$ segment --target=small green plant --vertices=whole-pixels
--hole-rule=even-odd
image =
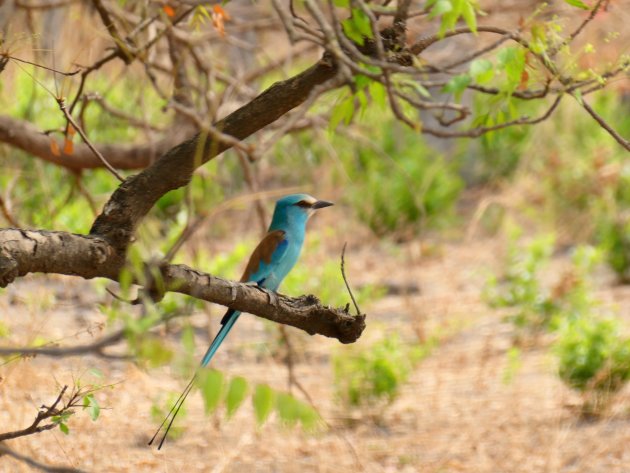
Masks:
[[[526,245],[518,244],[520,231],[514,230],[510,237],[503,276],[491,275],[484,289],[483,296],[491,307],[512,309],[508,317],[518,330],[517,341],[524,335],[536,335],[545,330],[553,331],[565,320],[589,315],[597,309],[597,303],[592,296],[590,276],[595,266],[601,259],[601,251],[591,246],[583,245],[574,249],[569,268],[554,285],[546,285],[542,283],[543,278],[542,271],[549,263],[554,246],[554,237],[550,235],[539,236]]]
[[[73,387],[71,392],[67,394],[67,386],[63,387],[56,401],[50,407],[42,406],[37,418],[41,421],[49,418],[52,424],[58,426],[62,433],[69,435],[70,433],[69,421],[75,413],[75,409],[80,408],[88,413],[93,422],[98,421],[101,411],[101,407],[95,396],[96,392],[113,385],[90,385],[82,386],[80,378]],[[102,373],[96,369],[88,370],[92,376],[98,377],[102,377]]]
[[[262,425],[269,417],[274,410],[283,424],[290,426],[300,424],[304,430],[310,431],[316,429],[320,424],[320,417],[317,411],[309,405],[299,400],[290,394],[274,390],[266,384],[258,384],[252,389],[246,379],[242,377],[234,377],[228,382],[224,374],[216,370],[209,369],[201,371],[197,382],[203,398],[206,414],[210,414],[216,411],[220,406],[224,404],[227,418],[231,418],[242,405],[250,392],[255,416],[258,424]]]
[[[440,228],[454,220],[455,206],[464,184],[454,163],[448,161],[427,145],[422,136],[392,120],[383,122],[379,119],[379,128],[366,126],[365,133],[371,138],[359,141],[337,136],[333,143],[343,162],[346,175],[354,182],[348,186],[348,199],[360,219],[377,235],[394,234],[398,236],[408,236],[429,228]]]
[[[554,302],[540,282],[540,272],[549,262],[553,250],[555,238],[551,235],[539,236],[526,245],[519,245],[520,231],[515,230],[510,234],[504,272],[501,276],[492,275],[488,280],[484,289],[483,296],[489,305],[495,308],[510,308],[514,309],[509,318],[519,330],[525,329],[535,332],[540,330],[548,325],[556,308]]]
[[[630,284],[630,219],[625,217],[620,217],[602,223],[600,233],[600,241],[602,246],[606,252],[606,260],[610,267],[615,273],[619,282],[623,284]]]
[[[618,320],[610,318],[581,317],[565,322],[559,331],[558,338],[554,345],[554,349],[559,365],[558,370],[560,378],[570,387],[582,393],[584,399],[583,410],[584,414],[599,414],[606,408],[614,394],[620,390],[630,378],[630,338],[620,335],[620,326]]]
[[[402,386],[407,380],[415,365],[430,352],[436,342],[432,339],[423,345],[404,343],[397,334],[392,334],[385,337],[368,347],[360,349],[354,348],[345,349],[336,354],[333,359],[334,377],[337,394],[345,405],[351,407],[367,406],[372,407],[382,407],[391,403],[398,395]]]

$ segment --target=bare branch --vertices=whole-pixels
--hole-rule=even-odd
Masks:
[[[126,249],[140,221],[149,211],[157,200],[168,191],[184,186],[189,182],[195,169],[230,147],[228,143],[214,139],[206,134],[201,133],[185,141],[169,151],[149,168],[137,175],[127,179],[113,194],[102,213],[93,224],[91,234],[101,236],[108,240],[123,257]],[[307,100],[314,88],[334,78],[336,74],[336,69],[329,58],[325,57],[309,69],[285,81],[276,83],[253,100],[214,125],[214,128],[236,140],[241,140],[264,127]]]
[[[583,107],[600,126],[607,132],[623,147],[630,152],[630,141],[624,138],[605,121],[583,98],[580,103]]]
[[[75,145],[73,153],[69,155],[64,153],[58,154],[53,153],[51,147],[51,141],[54,137],[46,135],[29,122],[4,115],[0,115],[0,142],[6,143],[41,159],[76,171],[87,169],[102,168],[103,164],[87,145],[80,143]],[[141,169],[145,168],[158,157],[170,149],[183,138],[184,129],[177,128],[168,133],[165,137],[153,143],[121,145],[123,144],[99,144],[100,151],[108,157],[108,162],[116,169]],[[58,143],[56,148],[63,149],[63,145]]]
[[[343,343],[350,343],[359,338],[365,326],[364,316],[353,316],[341,309],[332,308],[322,305],[315,296],[292,298],[279,294],[273,297],[265,290],[250,284],[233,282],[181,265],[160,264],[156,269],[162,278],[161,284],[166,291],[176,292],[223,305],[243,312],[247,312],[276,322],[300,328],[310,334],[319,334],[337,339]],[[34,272],[68,274],[86,278],[105,277],[116,281],[124,265],[124,258],[101,238],[60,232],[31,231],[8,229],[0,229],[0,286],[4,287],[18,277]]]
[[[125,51],[126,47],[126,43],[125,41],[119,32],[117,27],[113,20],[111,19],[109,11],[106,9],[101,0],[92,0],[92,3],[97,11],[104,25],[108,31],[110,35],[119,48]],[[128,65],[133,57],[129,55],[123,58]]]
[[[91,344],[66,347],[0,347],[0,355],[35,356],[46,356],[55,358],[92,354],[105,358],[114,358],[114,359],[127,358],[125,356],[111,355],[104,352],[103,349],[107,347],[115,344],[124,339],[124,330],[118,330],[97,340]]]
[[[122,177],[97,149],[96,149],[80,126],[76,123],[68,111],[66,107],[65,102],[63,98],[58,98],[57,101],[59,105],[60,109],[63,113],[68,122],[75,128],[83,140],[88,147],[98,158],[103,164],[120,182],[125,181]]]
[[[410,51],[415,55],[422,53],[426,49],[436,43],[444,39],[463,34],[472,34],[473,32],[469,27],[459,27],[445,32],[444,35],[440,35],[436,34],[425,37],[419,40],[410,47]],[[492,26],[478,26],[476,31],[481,32],[492,33],[501,35],[511,39],[517,42],[528,49],[531,49],[529,43],[518,34],[518,33],[501,28]]]
[[[44,406],[41,408],[32,424],[28,427],[24,429],[16,431],[4,433],[0,433],[0,442],[38,433],[55,428],[58,424],[53,423],[40,426],[41,422],[54,416],[59,415],[64,408],[58,410],[57,408],[67,390],[67,386],[64,386],[56,399],[50,407]]]
[[[588,17],[586,17],[578,27],[570,34],[568,38],[559,45],[549,51],[549,56],[551,57],[555,56],[560,49],[565,46],[571,43],[584,29],[596,16],[599,11],[602,7],[606,8],[610,0],[599,0],[592,9]]]
[[[343,279],[350,296],[354,305],[358,315],[362,313],[360,309],[353,294],[347,279],[345,272],[345,251],[347,246],[347,242],[345,242],[342,250],[341,257],[341,262],[340,267]]]
[[[16,452],[3,444],[0,444],[0,456],[5,455],[9,456],[35,469],[49,473],[85,473],[85,471],[71,467],[57,467],[44,464],[29,457]]]

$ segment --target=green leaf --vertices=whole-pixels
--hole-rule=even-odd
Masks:
[[[565,2],[566,3],[572,6],[586,10],[590,10],[590,7],[586,4],[580,0],[564,0]]]
[[[514,47],[509,47],[501,50],[497,55],[497,67],[504,70],[507,77],[506,90],[511,93],[520,84],[525,66],[525,49]]]
[[[481,84],[486,83],[491,80],[494,75],[494,71],[492,62],[488,60],[484,59],[478,59],[471,62],[469,70],[470,75],[474,78],[476,82]]]
[[[201,370],[198,384],[200,388],[204,402],[204,407],[206,414],[213,412],[218,406],[223,394],[224,376],[220,371],[214,370]]]
[[[6,337],[10,334],[10,330],[9,328],[4,322],[0,321],[0,338],[5,337]]]
[[[452,93],[457,101],[459,101],[464,91],[471,82],[471,77],[467,74],[462,74],[452,78],[444,87],[442,90],[445,93]]]
[[[333,4],[338,7],[349,7],[350,1],[348,0],[333,0]]]
[[[345,99],[336,104],[332,111],[330,119],[330,129],[334,130],[341,121],[343,120],[345,124],[349,124],[352,119],[354,115],[354,100],[352,95],[348,95]]]
[[[67,424],[60,422],[59,424],[59,428],[65,435],[69,435],[69,429],[67,425]]]
[[[232,416],[240,406],[245,399],[248,388],[248,384],[244,377],[234,377],[231,381],[227,391],[226,400],[226,408],[228,417]]]
[[[434,17],[443,15],[448,12],[452,11],[453,8],[449,0],[439,0],[435,2],[435,3],[429,14],[429,19],[436,18]]]
[[[382,83],[376,81],[372,81],[369,86],[369,93],[373,100],[379,107],[384,108],[386,107],[387,101],[386,90]]]
[[[138,350],[138,355],[140,358],[148,361],[150,367],[155,367],[169,363],[173,357],[173,352],[164,345],[158,338],[151,336],[147,337],[142,337],[139,343]],[[146,328],[142,326],[138,329],[142,332]]]
[[[91,368],[87,371],[93,376],[99,378],[103,378],[104,376],[103,372],[100,369],[96,368]]]
[[[362,74],[357,74],[354,78],[354,82],[356,86],[357,89],[362,89],[368,86],[372,80],[371,78]]]
[[[465,1],[465,2],[462,8],[462,17],[473,33],[477,34],[477,27],[476,16],[475,11],[473,5],[469,1]]]
[[[352,15],[350,18],[346,19],[341,22],[343,30],[347,37],[359,45],[363,46],[366,38],[373,38],[371,23],[369,17],[361,10],[356,8],[352,10]]]
[[[87,394],[83,399],[83,405],[84,409],[87,409],[90,416],[93,421],[97,420],[100,414],[100,407],[98,403],[93,394]]]
[[[360,34],[362,34],[364,37],[371,38],[373,37],[373,33],[370,19],[362,10],[358,9],[353,9],[352,13],[355,25]]]
[[[364,91],[362,90],[357,92],[356,96],[358,100],[359,104],[359,111],[362,117],[368,107],[368,100],[366,95]]]
[[[289,425],[293,425],[296,423],[300,416],[299,408],[297,400],[292,396],[288,394],[284,393],[279,393],[277,397],[277,405],[276,405],[280,419],[285,423]]]
[[[275,395],[274,391],[269,386],[261,384],[256,386],[256,388],[252,400],[255,412],[256,419],[259,425],[265,422],[272,410],[274,405]]]
[[[427,98],[431,98],[431,95],[427,89],[420,83],[416,80],[410,79],[403,79],[399,81],[398,80],[397,85],[401,87],[407,87],[414,90],[417,94],[423,97]]]

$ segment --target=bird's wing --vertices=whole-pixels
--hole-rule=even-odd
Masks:
[[[252,281],[262,286],[266,280],[279,263],[286,252],[288,245],[285,232],[281,230],[276,230],[268,233],[261,241],[255,249],[250,257],[248,264],[241,279],[242,282],[248,282]],[[221,321],[222,326],[226,326],[233,319],[239,318],[240,313],[230,308],[224,316]]]
[[[242,282],[254,281],[261,285],[274,269],[285,254],[289,243],[286,237],[286,232],[282,230],[275,230],[268,233],[260,242],[253,252],[241,279]]]

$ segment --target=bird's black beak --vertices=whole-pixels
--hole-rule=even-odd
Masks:
[[[320,200],[318,200],[313,204],[311,208],[314,209],[319,209],[335,205],[331,202]]]

